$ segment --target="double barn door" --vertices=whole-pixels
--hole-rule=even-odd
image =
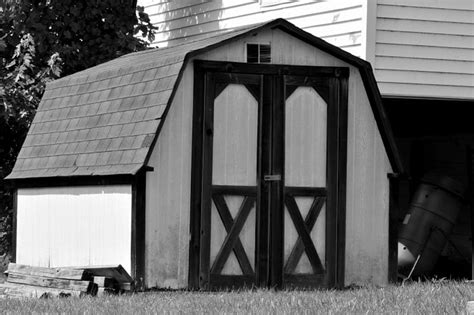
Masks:
[[[208,62],[195,62],[195,94],[193,172],[193,202],[190,281],[194,287],[205,288],[256,286],[261,287],[331,287],[337,285],[338,267],[343,256],[341,224],[341,180],[345,167],[345,131],[347,83],[347,70],[343,68],[325,67],[295,67]]]

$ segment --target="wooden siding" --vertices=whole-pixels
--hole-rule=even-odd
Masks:
[[[153,45],[160,47],[177,44],[187,40],[192,40],[202,36],[208,36],[220,32],[244,26],[260,23],[278,18],[283,18],[303,29],[331,43],[344,49],[357,56],[365,56],[362,48],[363,8],[363,0],[347,2],[334,0],[326,1],[303,0],[299,1],[272,1],[282,3],[275,5],[265,5],[256,0],[176,1],[139,0],[138,5],[145,6],[145,10],[150,16],[152,23],[159,28]]]
[[[155,169],[151,172],[147,172],[146,179],[146,208],[145,265],[145,287],[185,288],[188,284],[189,221],[190,211],[191,161],[193,73],[192,67],[188,67],[184,73],[163,127],[148,164]]]
[[[249,38],[240,40],[199,55],[195,59],[241,62],[245,62],[245,41],[272,42],[272,62],[279,64],[349,67],[351,72],[349,80],[349,102],[347,194],[347,232],[345,284],[371,282],[381,284],[387,283],[388,271],[388,185],[387,173],[391,172],[390,166],[358,69],[279,30],[268,30]],[[155,170],[147,174],[146,247],[146,286],[187,288],[188,268],[190,204],[192,115],[193,97],[193,67],[190,61],[185,71],[149,163]]]
[[[131,185],[112,185],[110,186],[53,187],[43,188],[28,188],[18,189],[17,210],[17,243],[16,262],[29,265],[47,267],[121,264],[129,273],[131,269]]]
[[[376,14],[375,61],[374,65],[375,73],[381,92],[384,96],[423,97],[437,98],[474,99],[474,2],[469,0],[449,1],[403,0],[378,0]]]
[[[365,92],[358,71],[351,71],[349,87],[348,136],[347,192],[346,237],[346,283],[363,283],[382,284],[386,283],[388,275],[388,230],[389,184],[387,176],[392,171]]]
[[[344,62],[305,43],[279,30],[274,30],[259,34],[252,38],[234,42],[229,45],[213,50],[199,58],[202,59],[244,62],[245,58],[244,42],[249,41],[272,42],[272,62],[278,64],[326,66],[345,66],[350,67],[348,117],[347,187],[346,212],[346,243],[345,284],[360,283],[371,283],[382,284],[387,283],[388,275],[388,216],[389,190],[387,174],[392,170],[379,132],[358,70]],[[358,260],[363,258],[363,262]]]
[[[243,26],[251,25],[277,18],[284,18],[305,30],[372,63],[381,93],[386,97],[420,97],[474,100],[474,3],[470,0],[442,1],[416,0],[372,0],[343,1],[332,0],[326,1],[271,1],[270,5],[264,5],[262,1],[253,0],[183,1],[149,0],[139,0],[138,5],[144,6],[153,23],[159,28],[154,45],[161,47],[171,45]]]

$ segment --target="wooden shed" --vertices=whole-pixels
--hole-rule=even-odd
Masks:
[[[15,214],[16,263],[50,266],[122,264],[143,287],[202,288],[240,285],[332,287],[365,283],[385,284],[389,274],[389,225],[389,173],[400,173],[402,168],[383,109],[370,64],[305,32],[284,20],[280,19],[262,25],[233,31],[171,47],[130,54],[53,82],[47,88],[10,177],[16,183]]]

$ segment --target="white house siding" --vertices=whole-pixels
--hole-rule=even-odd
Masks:
[[[87,186],[65,187],[31,188],[18,189],[17,202],[17,242],[16,263],[47,267],[99,265],[121,264],[129,273],[131,265],[131,185],[114,185],[112,186]]]
[[[391,169],[364,87],[357,69],[334,57],[298,40],[279,30],[269,30],[250,38],[243,39],[200,55],[195,59],[245,62],[245,41],[260,41],[272,43],[272,59],[274,63],[283,64],[322,66],[345,66],[350,68],[349,91],[348,155],[347,185],[346,262],[345,284],[374,282],[381,285],[387,282],[388,272],[388,207],[389,195],[387,174]],[[193,71],[192,62],[187,66],[157,143],[152,154],[149,165],[154,167],[154,171],[147,174],[146,251],[146,272],[147,286],[182,288],[187,287],[188,271],[190,197],[193,89],[192,91]]]
[[[474,2],[470,0],[443,1],[421,0],[377,0],[376,14],[375,63],[375,73],[381,92],[385,96],[421,97],[463,99],[474,99]]]
[[[334,45],[340,47],[357,56],[365,57],[365,50],[362,46],[362,31],[364,23],[363,4],[366,0],[344,1],[335,0],[323,1],[307,0],[293,1],[225,0],[207,1],[203,0],[177,1],[147,0],[138,0],[138,5],[144,6],[146,11],[150,16],[152,23],[159,28],[153,45],[160,47],[177,44],[186,40],[192,40],[202,36],[207,36],[228,30],[264,22],[278,18],[284,18],[302,29],[315,35]]]

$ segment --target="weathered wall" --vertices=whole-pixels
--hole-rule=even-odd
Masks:
[[[188,67],[184,73],[181,83],[176,93],[158,140],[155,146],[148,165],[153,167],[155,171],[147,172],[146,203],[146,231],[145,254],[145,279],[147,287],[163,287],[180,288],[187,287],[188,271],[189,219],[190,211],[191,163],[193,73],[192,68]]]
[[[361,45],[363,22],[363,0],[347,1],[316,1],[312,0],[292,1],[227,0],[207,1],[203,0],[185,1],[139,0],[138,5],[144,6],[146,11],[150,16],[152,23],[159,28],[154,44],[160,47],[177,44],[186,40],[192,40],[203,36],[207,36],[230,29],[260,23],[278,18],[284,18],[305,30],[320,37],[330,43],[340,47],[358,56],[363,56],[364,52]]]
[[[249,39],[243,39],[200,55],[196,59],[243,62],[245,58],[245,41],[272,42],[272,59],[274,63],[281,64],[324,66],[350,66],[349,93],[348,157],[347,186],[347,235],[345,284],[370,282],[380,284],[387,283],[388,267],[388,187],[387,173],[392,171],[366,95],[358,70],[334,57],[298,40],[279,30],[270,30]],[[191,158],[193,74],[192,64],[189,64],[185,72],[149,164],[156,170],[147,174],[147,218],[146,269],[148,286],[187,287],[187,277],[189,233]]]
[[[464,99],[474,99],[474,3],[470,0],[442,1],[416,0],[377,0],[376,12],[375,62],[373,65],[379,86],[384,96],[401,96]]]
[[[348,135],[347,193],[346,240],[346,284],[355,283],[359,284],[364,283],[383,284],[387,282],[388,272],[388,220],[389,198],[389,184],[387,176],[392,170],[379,132],[358,72],[352,70],[349,88]]]
[[[367,0],[345,1],[330,0],[326,1],[288,1],[226,0],[211,1],[201,0],[189,1],[139,0],[138,4],[144,6],[152,21],[159,28],[154,45],[161,47],[171,45],[243,26],[247,26],[277,18],[284,18],[305,30],[347,51],[372,63],[382,95],[388,97],[410,97],[474,99],[474,3],[470,0],[442,1],[418,0]]]
[[[121,264],[129,273],[131,265],[131,185],[114,185],[112,186],[92,186],[58,187],[18,189],[17,206],[17,240],[16,263],[47,267]]]
[[[348,130],[347,197],[346,209],[347,213],[346,224],[346,271],[345,284],[369,282],[379,284],[387,283],[388,273],[388,207],[389,195],[387,174],[391,172],[391,167],[368,100],[364,87],[357,69],[336,58],[294,38],[279,30],[274,30],[263,33],[251,38],[250,41],[272,42],[272,63],[283,64],[322,66],[346,66],[350,68],[349,89]],[[241,61],[245,60],[244,47],[245,39],[202,55],[199,59]],[[363,262],[358,260],[364,258]]]

